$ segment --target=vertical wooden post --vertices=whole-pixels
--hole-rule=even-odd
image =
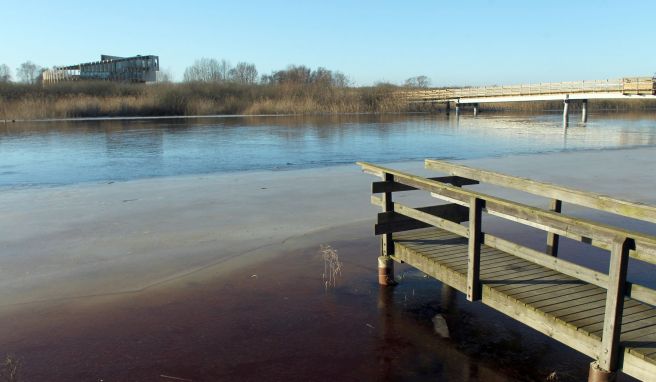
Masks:
[[[391,256],[394,250],[392,234],[388,233],[382,236],[382,241],[381,256]],[[394,208],[391,192],[384,192],[382,196],[382,212],[393,212]],[[394,179],[392,174],[384,173],[384,182],[393,182]]]
[[[617,237],[614,241],[612,245],[609,270],[609,284],[607,289],[607,293],[601,349],[599,356],[599,366],[604,370],[612,372],[616,371],[618,366],[619,350],[619,341],[620,337],[626,279],[628,265],[629,251],[635,247],[633,239],[621,237]]]
[[[558,253],[559,241],[559,235],[555,234],[551,232],[548,232],[547,237],[547,243],[546,254],[557,257]],[[551,199],[549,210],[555,212],[560,213],[562,209],[562,201],[557,199]]]
[[[378,274],[379,284],[384,286],[395,285],[394,276],[394,270],[393,261],[391,258],[394,252],[393,238],[392,233],[387,233],[382,235],[381,242],[381,255],[378,259]],[[393,212],[394,208],[392,197],[392,192],[384,192],[382,196],[382,208],[383,212]],[[384,182],[393,182],[394,178],[392,174],[384,173]]]
[[[475,197],[471,197],[469,207],[469,228],[468,251],[467,291],[467,300],[472,301],[479,300],[481,297],[480,270],[480,260],[482,237],[482,210],[484,207],[484,200]]]
[[[582,121],[583,123],[587,122],[587,105],[588,101],[587,99],[582,101]]]

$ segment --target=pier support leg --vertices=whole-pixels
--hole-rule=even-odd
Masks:
[[[616,372],[612,372],[602,369],[596,361],[590,364],[588,382],[614,382],[616,378]]]
[[[563,119],[563,127],[568,127],[569,121],[569,102],[570,102],[568,97],[567,96],[564,100]]]
[[[460,105],[461,104],[457,103],[456,102],[455,109],[456,116],[459,116],[460,110]]]
[[[450,113],[450,102],[447,102],[445,107],[445,111],[446,115],[449,115]]]
[[[394,280],[394,262],[390,256],[379,256],[378,259],[378,280],[380,285],[385,286],[389,286],[397,284]]]
[[[479,105],[478,104],[474,104],[474,110],[473,108],[474,114],[474,116],[477,116],[478,112]]]
[[[588,101],[587,100],[583,100],[582,103],[582,122],[585,123],[587,122],[587,105]]]

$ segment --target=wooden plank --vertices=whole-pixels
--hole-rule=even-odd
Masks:
[[[594,314],[590,313],[575,320],[571,320],[567,322],[578,327],[582,331],[586,332],[590,335],[601,339],[604,320],[604,314],[605,310],[594,309]],[[624,316],[634,315],[638,313],[644,313],[648,311],[642,310],[640,306],[635,306],[628,308],[624,308]],[[629,320],[635,320],[640,318],[632,318]],[[623,325],[624,327],[624,320]]]
[[[628,333],[634,330],[646,327],[656,326],[656,310],[652,309],[629,314],[623,314],[622,319],[622,327],[621,329],[622,333]],[[583,329],[592,333],[599,335],[601,335],[603,331],[603,322],[601,323],[593,323],[585,326]]]
[[[466,251],[464,254],[459,256],[441,260],[444,265],[451,268],[455,271],[459,272],[466,275],[467,272],[469,261],[468,253]],[[485,250],[482,250],[481,255],[486,255]],[[501,261],[503,260],[498,260]]]
[[[516,272],[508,267],[497,268],[484,275],[483,283],[490,285],[496,289],[507,287],[516,287],[520,285],[525,285],[518,282],[524,282],[528,280],[532,280],[537,277],[542,276],[547,276],[558,275],[558,273],[544,268],[537,265],[530,265]]]
[[[390,212],[383,212],[378,214],[378,221],[374,228],[375,235],[398,232],[422,228],[431,227],[431,225],[396,212],[392,211]],[[457,223],[467,221],[468,217],[468,209],[456,204],[446,204],[444,205],[430,206],[417,208],[418,211]]]
[[[605,297],[605,290],[599,288],[588,284],[575,284],[567,283],[548,286],[535,290],[510,290],[509,294],[522,301],[542,310],[548,306],[562,302],[567,302],[597,294],[603,294]]]
[[[419,210],[418,209],[409,207],[399,203],[394,203],[394,210],[399,213],[409,217],[431,225],[457,234],[464,237],[468,237],[468,231],[466,227],[448,220]]]
[[[376,194],[377,193],[392,192],[409,191],[418,190],[417,188],[410,186],[405,185],[401,183],[393,182],[372,182],[372,193]],[[479,182],[474,180],[469,179],[457,176],[442,176],[440,177],[430,177],[426,179],[428,179],[457,186],[474,185],[479,184]]]
[[[648,381],[653,382],[655,381],[656,369],[653,364],[647,363],[642,359],[635,356],[629,349],[625,349],[623,358],[622,367],[622,371],[627,374],[642,381]]]
[[[430,229],[419,230],[412,232],[408,232],[397,235],[397,240],[404,240],[408,238],[430,238],[453,237],[460,237],[448,231],[439,229],[433,227]]]
[[[544,309],[545,313],[549,313],[562,320],[568,322],[578,325],[578,321],[592,316],[601,315],[603,316],[605,309],[605,299],[601,300],[596,298],[590,298],[588,299],[582,299],[579,304],[568,308],[548,308]],[[633,313],[637,307],[638,308],[646,306],[633,300],[629,300],[625,302],[624,311],[630,310]]]
[[[638,329],[626,332],[621,335],[621,342],[625,342],[637,340],[640,341],[645,340],[643,339],[648,338],[652,341],[656,341],[656,326],[652,326],[647,328]],[[626,345],[630,347],[630,344]]]
[[[568,280],[563,280],[561,275],[549,270],[544,269],[535,271],[534,270],[533,274],[529,274],[525,277],[514,280],[508,280],[503,284],[496,284],[495,289],[508,295],[514,297],[522,293],[534,293],[553,288],[571,288],[581,284],[574,283]]]
[[[543,311],[548,307],[565,307],[577,305],[577,300],[583,298],[593,298],[605,299],[605,291],[599,288],[589,289],[581,289],[585,286],[580,286],[581,288],[574,287],[570,287],[570,289],[561,289],[556,292],[564,292],[566,293],[547,294],[532,298],[530,297],[522,297],[521,300]]]
[[[615,198],[600,194],[578,190],[549,183],[536,181],[487,170],[482,170],[438,160],[426,159],[425,164],[426,168],[486,183],[497,185],[522,191],[549,198],[556,199],[566,202],[630,217],[656,223],[656,207],[636,202]]]

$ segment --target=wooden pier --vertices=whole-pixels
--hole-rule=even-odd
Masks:
[[[382,237],[381,256],[379,260],[379,280],[382,285],[394,285],[392,261],[406,263],[465,294],[468,300],[481,302],[595,359],[590,368],[590,381],[612,381],[618,370],[644,381],[656,381],[656,290],[626,280],[629,261],[656,264],[656,237],[649,235],[566,215],[562,209],[563,202],[641,220],[656,224],[656,207],[568,188],[435,160],[425,160],[426,167],[449,175],[432,178],[426,178],[368,163],[358,162],[364,171],[379,177],[382,181],[373,183],[372,203],[382,208],[374,232]],[[487,214],[546,231],[545,251],[539,251],[487,233],[481,220]],[[610,251],[609,273],[600,272],[557,257],[561,236]],[[550,209],[543,209],[463,188],[480,182],[522,191],[550,199]],[[413,207],[393,201],[393,192],[419,190],[448,203],[423,207]]]

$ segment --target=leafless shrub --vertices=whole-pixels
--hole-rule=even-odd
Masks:
[[[329,245],[321,245],[320,250],[324,262],[324,266],[323,279],[325,289],[327,290],[336,286],[337,277],[341,275],[342,264],[339,259],[337,251]]]

